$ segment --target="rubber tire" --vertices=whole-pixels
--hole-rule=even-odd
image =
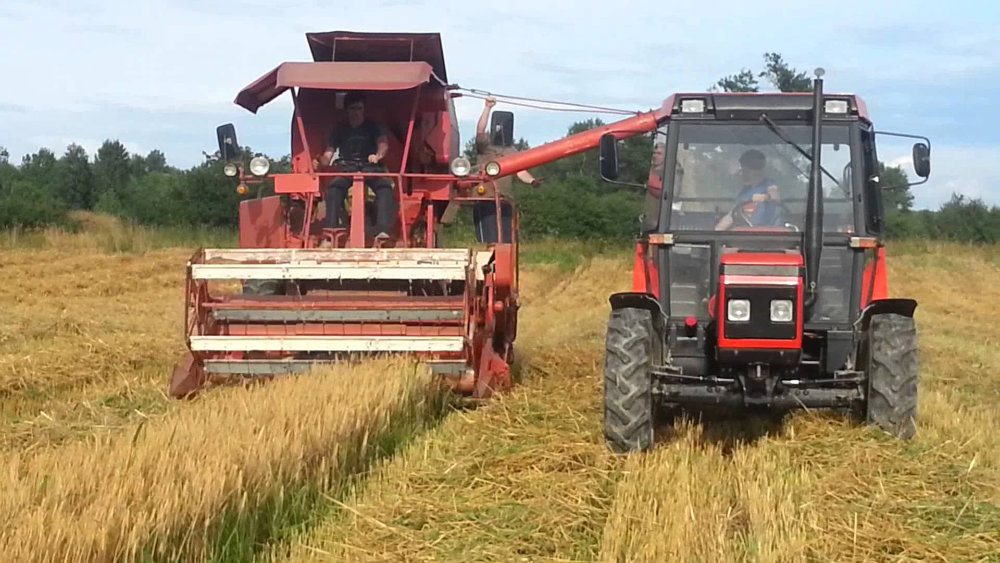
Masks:
[[[643,309],[625,308],[612,311],[607,327],[604,375],[604,434],[609,447],[617,453],[647,451],[653,446],[653,408],[650,371],[654,347],[653,343],[654,331],[650,312]]]
[[[866,423],[876,426],[899,439],[911,439],[916,432],[919,361],[916,329],[914,319],[899,314],[880,314],[871,318],[867,338],[867,359],[868,393],[865,408]]]

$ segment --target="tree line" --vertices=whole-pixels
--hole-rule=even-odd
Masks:
[[[0,146],[0,228],[36,228],[51,225],[70,225],[69,211],[90,210],[111,214],[141,224],[155,226],[200,226],[234,228],[238,225],[238,204],[242,197],[235,192],[235,180],[224,175],[218,154],[205,154],[203,162],[186,170],[169,166],[163,153],[155,149],[146,155],[131,154],[119,140],[106,140],[92,157],[79,145],[70,145],[60,157],[47,148],[24,157],[19,164],[9,163],[9,153]],[[545,182],[539,190],[514,182],[521,215],[521,233],[523,240],[546,237],[617,241],[633,240],[638,231],[645,189],[605,183],[598,175],[596,149],[544,165],[532,171]],[[913,197],[902,168],[880,166],[888,236],[896,238],[930,238],[982,243],[1000,242],[1000,208],[957,194],[937,211],[913,210]],[[805,73],[790,67],[777,52],[764,54],[764,69],[756,73],[748,68],[719,80],[709,90],[758,92],[762,79],[779,91],[807,91],[812,85]],[[648,135],[625,140],[619,148],[623,182],[644,184],[648,172],[652,147]],[[604,124],[597,118],[574,123],[567,131],[568,135]],[[272,171],[290,170],[290,157],[272,159]],[[258,154],[244,147],[246,160]],[[518,148],[528,148],[522,139]]]

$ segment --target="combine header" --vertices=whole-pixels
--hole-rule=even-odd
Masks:
[[[252,112],[288,91],[294,107],[291,122],[291,173],[270,173],[270,162],[257,156],[246,165],[232,125],[222,125],[217,132],[226,174],[239,180],[238,193],[273,186],[273,195],[243,200],[239,209],[240,249],[199,249],[187,266],[185,330],[189,349],[174,370],[169,391],[173,397],[189,396],[209,382],[264,377],[307,370],[318,363],[338,361],[359,354],[416,354],[457,391],[480,399],[508,388],[518,305],[516,223],[512,240],[501,240],[482,249],[440,247],[437,225],[453,216],[457,205],[486,200],[500,205],[502,197],[489,182],[471,177],[469,161],[460,155],[456,119],[438,34],[307,33],[314,63],[283,63],[238,93],[236,103]],[[353,93],[364,93],[366,116],[381,127],[388,147],[377,167],[342,159],[320,163],[332,131],[347,122],[345,103]],[[346,178],[349,218],[344,225],[327,222],[326,186],[336,178]],[[368,185],[391,185],[392,207],[388,236],[376,231]]]

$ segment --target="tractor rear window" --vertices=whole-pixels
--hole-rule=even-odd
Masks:
[[[675,124],[679,129],[675,169],[673,173],[670,229],[715,231],[742,228],[786,229],[792,231],[803,229],[811,161],[762,123],[702,123]],[[824,227],[826,231],[852,232],[854,223],[851,201],[852,188],[849,174],[852,157],[849,125],[824,125],[821,164],[827,172],[823,174],[824,212]],[[779,124],[781,134],[809,153],[811,149],[811,127],[800,124]]]

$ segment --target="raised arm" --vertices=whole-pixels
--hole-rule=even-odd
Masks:
[[[484,108],[477,124],[476,133],[476,142],[478,146],[486,146],[489,142],[489,138],[486,130],[488,125],[489,115],[491,110],[496,104],[495,98],[491,97],[487,97],[485,101]]]

